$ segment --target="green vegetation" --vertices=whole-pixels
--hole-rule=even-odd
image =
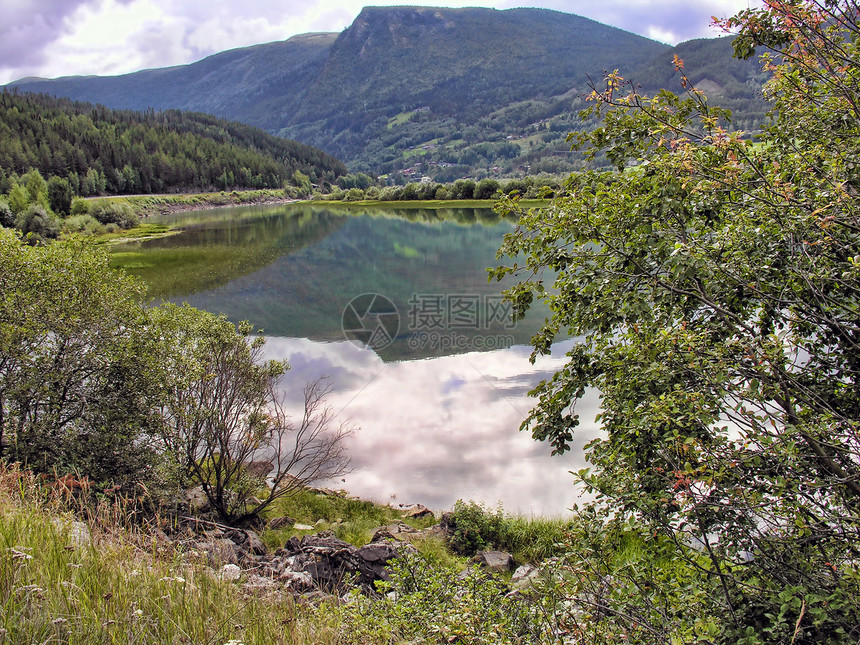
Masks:
[[[83,195],[153,193],[214,189],[278,189],[292,183],[296,172],[311,177],[313,181],[330,181],[347,171],[341,162],[309,146],[269,135],[255,128],[202,114],[184,113],[173,110],[162,112],[120,112],[103,107],[40,95],[25,95],[5,91],[0,94],[0,193],[13,190],[15,174],[35,169],[50,181],[48,191],[52,209],[59,215],[67,215],[72,194]]]
[[[593,534],[600,541],[612,541],[621,533],[641,536],[639,545],[579,554],[577,581],[568,588],[571,600],[590,616],[579,623],[588,638],[631,642],[800,643],[854,643],[860,619],[858,554],[860,487],[860,351],[860,217],[857,168],[860,94],[858,4],[854,1],[820,3],[800,0],[744,11],[725,25],[741,31],[733,46],[741,58],[765,47],[772,109],[769,122],[755,141],[723,127],[728,115],[691,87],[684,98],[665,92],[645,98],[614,72],[592,96],[603,124],[592,134],[571,138],[593,156],[602,150],[620,172],[575,174],[549,208],[524,212],[512,198],[502,201],[500,212],[521,217],[517,231],[508,236],[500,252],[519,263],[495,269],[494,276],[519,275],[521,282],[507,293],[518,314],[544,300],[554,314],[534,340],[535,353],[546,353],[560,330],[581,337],[564,368],[536,388],[537,404],[522,426],[559,453],[569,449],[578,425],[576,404],[588,387],[600,391],[603,435],[586,446],[590,468],[577,475],[597,500],[590,507]]]
[[[648,79],[635,72],[657,58],[663,67],[672,59],[669,46],[569,14],[539,9],[493,10],[478,8],[366,7],[343,34],[319,34],[225,52],[190,65],[105,78],[25,79],[9,86],[24,91],[41,92],[99,103],[120,109],[177,109],[204,112],[246,123],[319,147],[347,162],[353,171],[390,174],[400,182],[428,176],[442,183],[460,178],[567,172],[583,167],[584,157],[572,155],[564,139],[568,132],[583,127],[574,112],[581,107],[588,80],[615,68],[629,70],[640,83]],[[721,53],[714,66],[731,60],[725,51]]]
[[[30,247],[10,231],[0,230],[0,456],[40,473],[73,473],[106,486],[117,485],[128,490],[138,487],[199,486],[222,521],[253,523],[268,506],[313,481],[339,476],[348,464],[342,442],[351,430],[347,421],[336,426],[324,401],[328,390],[324,382],[309,383],[305,391],[304,414],[294,422],[285,414],[277,388],[278,379],[288,367],[285,362],[259,360],[264,338],[252,338],[249,324],[234,325],[224,318],[186,306],[145,306],[143,285],[131,277],[108,270],[108,254],[79,240]],[[271,460],[273,487],[266,488],[246,472],[246,464],[256,460]]]

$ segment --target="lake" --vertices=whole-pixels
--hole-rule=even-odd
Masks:
[[[595,396],[578,407],[583,422],[572,452],[551,458],[549,448],[517,430],[533,404],[526,392],[561,367],[572,340],[559,343],[552,354],[529,364],[529,340],[548,312],[536,309],[526,319],[513,326],[499,283],[488,283],[486,269],[496,264],[495,253],[513,225],[488,209],[368,209],[356,211],[305,203],[281,206],[222,209],[164,217],[158,220],[182,228],[179,235],[125,245],[115,251],[112,262],[145,279],[152,297],[186,303],[228,316],[233,321],[248,320],[267,337],[266,350],[269,358],[287,358],[292,366],[282,384],[291,403],[298,406],[304,382],[323,376],[331,380],[329,403],[341,418],[350,418],[360,428],[349,441],[354,471],[331,485],[382,503],[421,503],[436,510],[450,509],[457,499],[476,500],[492,507],[501,502],[507,512],[553,515],[564,513],[577,499],[570,471],[584,467],[581,446],[595,436]]]

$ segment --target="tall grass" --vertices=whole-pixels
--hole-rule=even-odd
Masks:
[[[219,579],[217,573],[205,567],[196,552],[144,546],[145,542],[119,525],[92,525],[89,541],[74,538],[71,519],[58,514],[57,506],[31,489],[32,483],[3,471],[0,495],[0,643],[194,643],[294,644],[338,642],[338,627],[327,612],[297,605],[288,594],[251,592],[240,584]]]

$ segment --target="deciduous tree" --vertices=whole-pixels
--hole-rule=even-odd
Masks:
[[[581,602],[587,613],[605,616],[600,631],[644,642],[857,642],[860,622],[860,552],[860,275],[860,31],[855,1],[769,0],[764,9],[745,11],[724,24],[739,31],[735,51],[749,57],[758,46],[773,50],[762,62],[773,76],[766,90],[774,102],[770,123],[756,136],[728,129],[729,114],[714,108],[683,74],[683,61],[675,59],[686,94],[644,97],[615,72],[591,95],[602,126],[575,142],[606,153],[617,171],[576,174],[548,209],[521,212],[514,198],[503,201],[500,208],[520,214],[520,224],[500,250],[520,262],[494,270],[497,277],[514,273],[522,279],[508,294],[520,316],[536,298],[546,300],[554,314],[534,340],[536,353],[546,353],[559,332],[579,337],[566,366],[534,391],[539,401],[523,425],[557,452],[568,450],[579,422],[575,405],[590,386],[600,389],[602,436],[586,448],[593,470],[579,472],[602,514],[655,539],[654,561],[639,561],[634,575],[594,565],[605,576]]]

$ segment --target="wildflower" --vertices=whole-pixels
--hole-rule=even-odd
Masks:
[[[32,560],[33,556],[23,551],[26,550],[31,550],[25,547],[11,547],[7,549],[12,555],[12,560]]]

